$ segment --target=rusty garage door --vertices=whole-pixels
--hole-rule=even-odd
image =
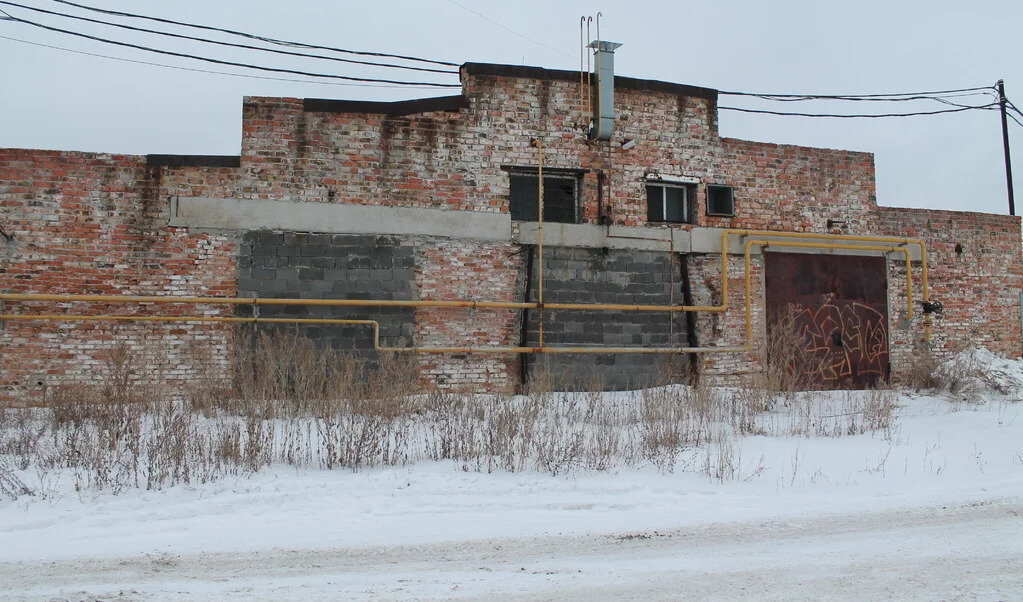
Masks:
[[[886,266],[882,257],[765,252],[765,268],[768,351],[775,356],[785,355],[791,369],[802,376],[809,385],[824,388],[866,388],[878,382],[887,382],[889,370]]]

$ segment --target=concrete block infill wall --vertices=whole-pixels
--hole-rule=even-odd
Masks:
[[[683,272],[679,264],[686,259],[664,252],[571,248],[545,248],[544,301],[548,303],[592,303],[661,305],[685,303]],[[686,347],[689,343],[685,313],[558,310],[544,310],[544,344],[549,346]],[[545,367],[560,385],[573,388],[584,388],[596,382],[609,389],[631,389],[671,380],[685,380],[687,356],[673,355],[650,356],[634,354],[556,354],[527,356],[527,371]],[[529,310],[523,345],[534,346],[539,345],[539,311]],[[536,249],[532,248],[531,271],[527,298],[534,303],[538,298],[538,277]]]
[[[238,295],[271,298],[328,299],[333,298],[399,300],[412,300],[415,296],[414,246],[396,237],[353,235],[312,234],[296,232],[250,231],[243,235],[239,248],[238,267]],[[380,339],[383,346],[408,344],[414,339],[414,317],[412,308],[299,306],[263,305],[259,309],[260,316],[268,318],[320,318],[376,320],[380,325]],[[372,328],[365,326],[323,325],[302,326],[298,332],[322,345],[352,353],[364,359],[375,359]],[[240,313],[247,313],[249,306],[240,306]]]

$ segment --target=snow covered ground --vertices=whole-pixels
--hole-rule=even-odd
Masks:
[[[537,471],[476,473],[451,460],[354,471],[273,466],[251,475],[156,491],[130,490],[119,493],[66,489],[0,502],[0,597],[7,599],[303,599],[457,597],[566,598],[918,598],[1023,599],[1023,406],[1012,383],[1023,382],[1018,361],[1000,365],[1008,386],[974,382],[965,398],[900,394],[894,425],[881,431],[845,436],[749,435],[734,438],[728,451],[738,468],[723,482],[707,473],[707,449],[686,450],[672,472],[642,466],[555,476]]]

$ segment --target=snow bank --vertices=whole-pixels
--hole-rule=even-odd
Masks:
[[[1023,405],[985,396],[968,405],[951,403],[943,397],[897,396],[897,418],[888,429],[835,437],[828,428],[781,435],[745,434],[683,449],[671,472],[649,465],[555,476],[535,470],[516,472],[473,472],[457,461],[424,461],[406,466],[331,470],[274,465],[250,475],[230,477],[212,483],[174,486],[163,491],[127,490],[117,495],[102,491],[75,491],[70,479],[34,483],[47,495],[0,501],[0,561],[42,560],[69,557],[138,555],[148,553],[240,552],[266,549],[409,544],[557,534],[648,532],[704,524],[757,520],[788,520],[825,514],[902,509],[1001,500],[1018,504],[1023,488]],[[846,397],[864,392],[819,393],[822,407],[844,407]],[[805,412],[812,399],[773,412]]]
[[[959,397],[981,401],[987,396],[1003,396],[1016,400],[1023,399],[1023,360],[1010,360],[981,347],[973,347],[962,351],[940,364],[936,374],[943,385],[943,390]]]

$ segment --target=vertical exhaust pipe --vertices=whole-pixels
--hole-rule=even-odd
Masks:
[[[597,102],[591,124],[589,135],[591,139],[604,141],[611,140],[615,118],[614,113],[614,51],[622,44],[613,42],[603,41],[598,39],[590,43],[590,48],[594,49],[594,57],[595,63],[594,70],[596,81],[596,96]]]

